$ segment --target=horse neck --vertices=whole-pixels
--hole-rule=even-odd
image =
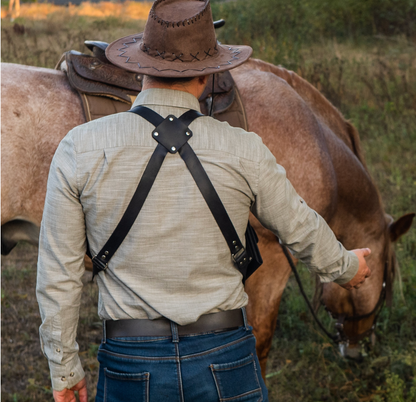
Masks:
[[[251,59],[243,65],[243,68],[270,72],[286,81],[298,94],[313,112],[319,121],[326,126],[342,140],[347,145],[360,161],[367,170],[362,152],[358,133],[354,126],[344,118],[340,112],[312,85],[294,72],[257,59]]]

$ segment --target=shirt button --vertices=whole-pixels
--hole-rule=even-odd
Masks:
[[[66,381],[66,377],[64,376],[62,376],[61,379],[61,381]]]
[[[70,377],[74,377],[75,373],[74,375],[74,372],[71,372],[70,375]]]
[[[56,348],[56,352],[59,353],[60,353],[61,349],[60,351],[60,348]]]

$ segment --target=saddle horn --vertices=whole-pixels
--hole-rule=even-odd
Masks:
[[[215,29],[220,28],[225,25],[225,20],[223,19],[221,19],[213,22],[214,26]]]

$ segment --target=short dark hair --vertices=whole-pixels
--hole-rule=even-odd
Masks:
[[[171,85],[186,84],[193,80],[193,79],[197,77],[159,77],[147,75],[146,78],[147,79],[152,83],[158,83],[166,85]]]

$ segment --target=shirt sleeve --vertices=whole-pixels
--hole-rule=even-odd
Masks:
[[[80,203],[77,182],[77,160],[74,144],[69,134],[60,144],[55,154],[50,168],[43,216],[40,234],[37,279],[37,298],[40,310],[42,322],[39,330],[42,350],[44,354],[48,359],[53,389],[60,391],[66,388],[71,388],[79,382],[85,375],[78,354],[78,346],[76,339],[82,284],[82,277],[85,270],[84,263],[84,257],[86,250],[85,224],[83,211]]]
[[[255,203],[252,208],[253,213],[264,227],[272,231],[291,251],[294,256],[304,262],[308,267],[310,271],[317,274],[322,282],[328,282],[333,281],[339,284],[347,283],[354,277],[358,270],[358,257],[352,251],[347,251],[337,239],[323,218],[315,211],[307,206],[306,202],[298,195],[290,182],[287,178],[285,169],[277,163],[275,158],[265,146],[264,155],[260,163],[258,186]]]

